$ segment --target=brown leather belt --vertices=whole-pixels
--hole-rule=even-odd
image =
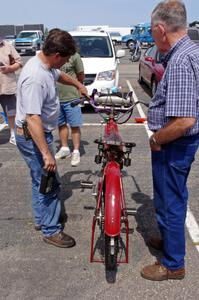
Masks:
[[[16,134],[22,136],[24,136],[23,128],[16,126]]]

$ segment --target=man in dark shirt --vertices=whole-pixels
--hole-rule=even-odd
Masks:
[[[153,238],[149,239],[149,244],[155,248],[163,251],[163,257],[160,262],[145,267],[141,272],[142,277],[151,280],[183,279],[185,275],[184,259],[185,255],[185,222],[187,207],[188,193],[186,183],[199,142],[199,109],[198,105],[199,93],[199,53],[198,48],[189,38],[186,31],[187,23],[185,5],[180,1],[172,0],[160,2],[152,12],[151,22],[152,34],[159,51],[165,55],[164,62],[165,72],[162,79],[157,88],[157,92],[151,102],[148,113],[148,124],[153,134],[150,139],[150,144],[152,156],[152,167],[154,191],[154,204],[156,212],[156,216],[161,235],[161,239]]]

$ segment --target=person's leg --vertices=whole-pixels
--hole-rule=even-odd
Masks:
[[[156,210],[156,214],[158,223],[163,239],[164,256],[161,262],[163,266],[170,270],[177,270],[184,267],[185,245],[185,222],[187,207],[188,192],[187,189],[186,184],[191,165],[194,159],[195,152],[197,151],[198,145],[198,138],[192,137],[194,138],[182,138],[177,141],[164,146],[162,151],[153,153],[152,156],[153,168],[154,190],[154,202]]]
[[[68,103],[65,108],[66,116],[67,123],[69,124],[71,128],[71,132],[73,144],[73,151],[71,161],[71,165],[73,166],[77,166],[80,162],[80,152],[79,152],[81,140],[81,134],[80,127],[81,127],[83,122],[82,117],[81,109],[79,106],[73,107],[71,107],[70,103]]]
[[[154,187],[154,202],[158,224],[163,238],[163,253],[164,255],[160,262],[144,267],[141,271],[141,276],[146,279],[158,281],[172,279],[183,279],[185,275],[184,261],[185,253],[185,222],[187,207],[188,192],[187,189],[186,184],[189,172],[196,152],[198,148],[199,139],[199,135],[192,137],[185,137],[166,145],[162,146],[162,151],[152,153],[152,163]]]
[[[68,142],[69,130],[67,124],[62,124],[64,125],[60,125],[59,128],[59,134],[61,143],[61,147],[68,147]]]
[[[32,205],[34,217],[34,221],[35,225],[41,225],[44,236],[49,236],[61,231],[61,224],[59,223],[60,211],[60,202],[57,197],[58,189],[58,182],[56,181],[51,192],[45,195],[39,192],[43,167],[43,161],[42,156],[39,150],[32,140],[26,141],[24,136],[16,135],[17,146],[22,156],[26,162],[30,170],[30,174],[32,179]],[[46,138],[49,148],[52,153],[52,137],[50,133]]]
[[[59,189],[59,183],[55,176],[52,191],[46,194],[43,194],[39,192],[41,181],[41,177],[43,169],[43,160],[41,154],[39,150],[33,141],[25,141],[24,136],[16,135],[17,145],[22,155],[29,167],[32,179],[32,185],[33,195],[32,193],[33,208],[35,216],[35,225],[41,225],[43,236],[43,241],[49,244],[59,247],[66,248],[75,246],[75,240],[70,236],[64,233],[62,226],[59,221],[61,208],[60,202],[57,196]],[[45,134],[47,143],[50,151],[53,153],[53,138],[51,133],[47,133],[49,134]]]
[[[80,128],[78,127],[71,127],[71,132],[73,144],[73,148],[74,150],[78,150],[80,149],[81,133]]]
[[[68,137],[69,133],[68,128],[66,121],[66,113],[64,107],[64,103],[60,103],[60,110],[58,122],[59,129],[59,133],[61,146],[58,152],[56,153],[55,158],[57,159],[61,159],[66,157],[70,157],[71,155],[70,150],[68,146]]]
[[[16,97],[13,93],[13,95],[1,95],[1,101],[3,110],[8,120],[8,124],[10,129],[10,143],[16,145],[14,130],[15,121],[16,109]]]

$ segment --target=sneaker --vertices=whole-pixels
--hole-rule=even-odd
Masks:
[[[65,248],[69,248],[75,246],[76,243],[74,239],[70,236],[66,234],[62,231],[52,236],[46,237],[44,236],[43,238],[44,242],[51,244],[58,247]]]
[[[16,146],[16,140],[14,136],[11,136],[9,142],[14,145]]]
[[[72,155],[71,164],[73,166],[77,166],[80,162],[80,154],[78,150],[78,152],[74,151],[76,152],[73,151]]]
[[[56,160],[61,159],[68,157],[69,157],[71,156],[70,149],[65,147],[61,147],[59,151],[56,153],[55,158]]]

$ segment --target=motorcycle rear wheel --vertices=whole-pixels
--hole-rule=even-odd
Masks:
[[[107,236],[105,233],[105,266],[106,270],[111,271],[112,271],[116,270],[117,266],[117,255],[119,250],[118,247],[118,236],[113,237]],[[111,244],[114,243],[114,245]]]

